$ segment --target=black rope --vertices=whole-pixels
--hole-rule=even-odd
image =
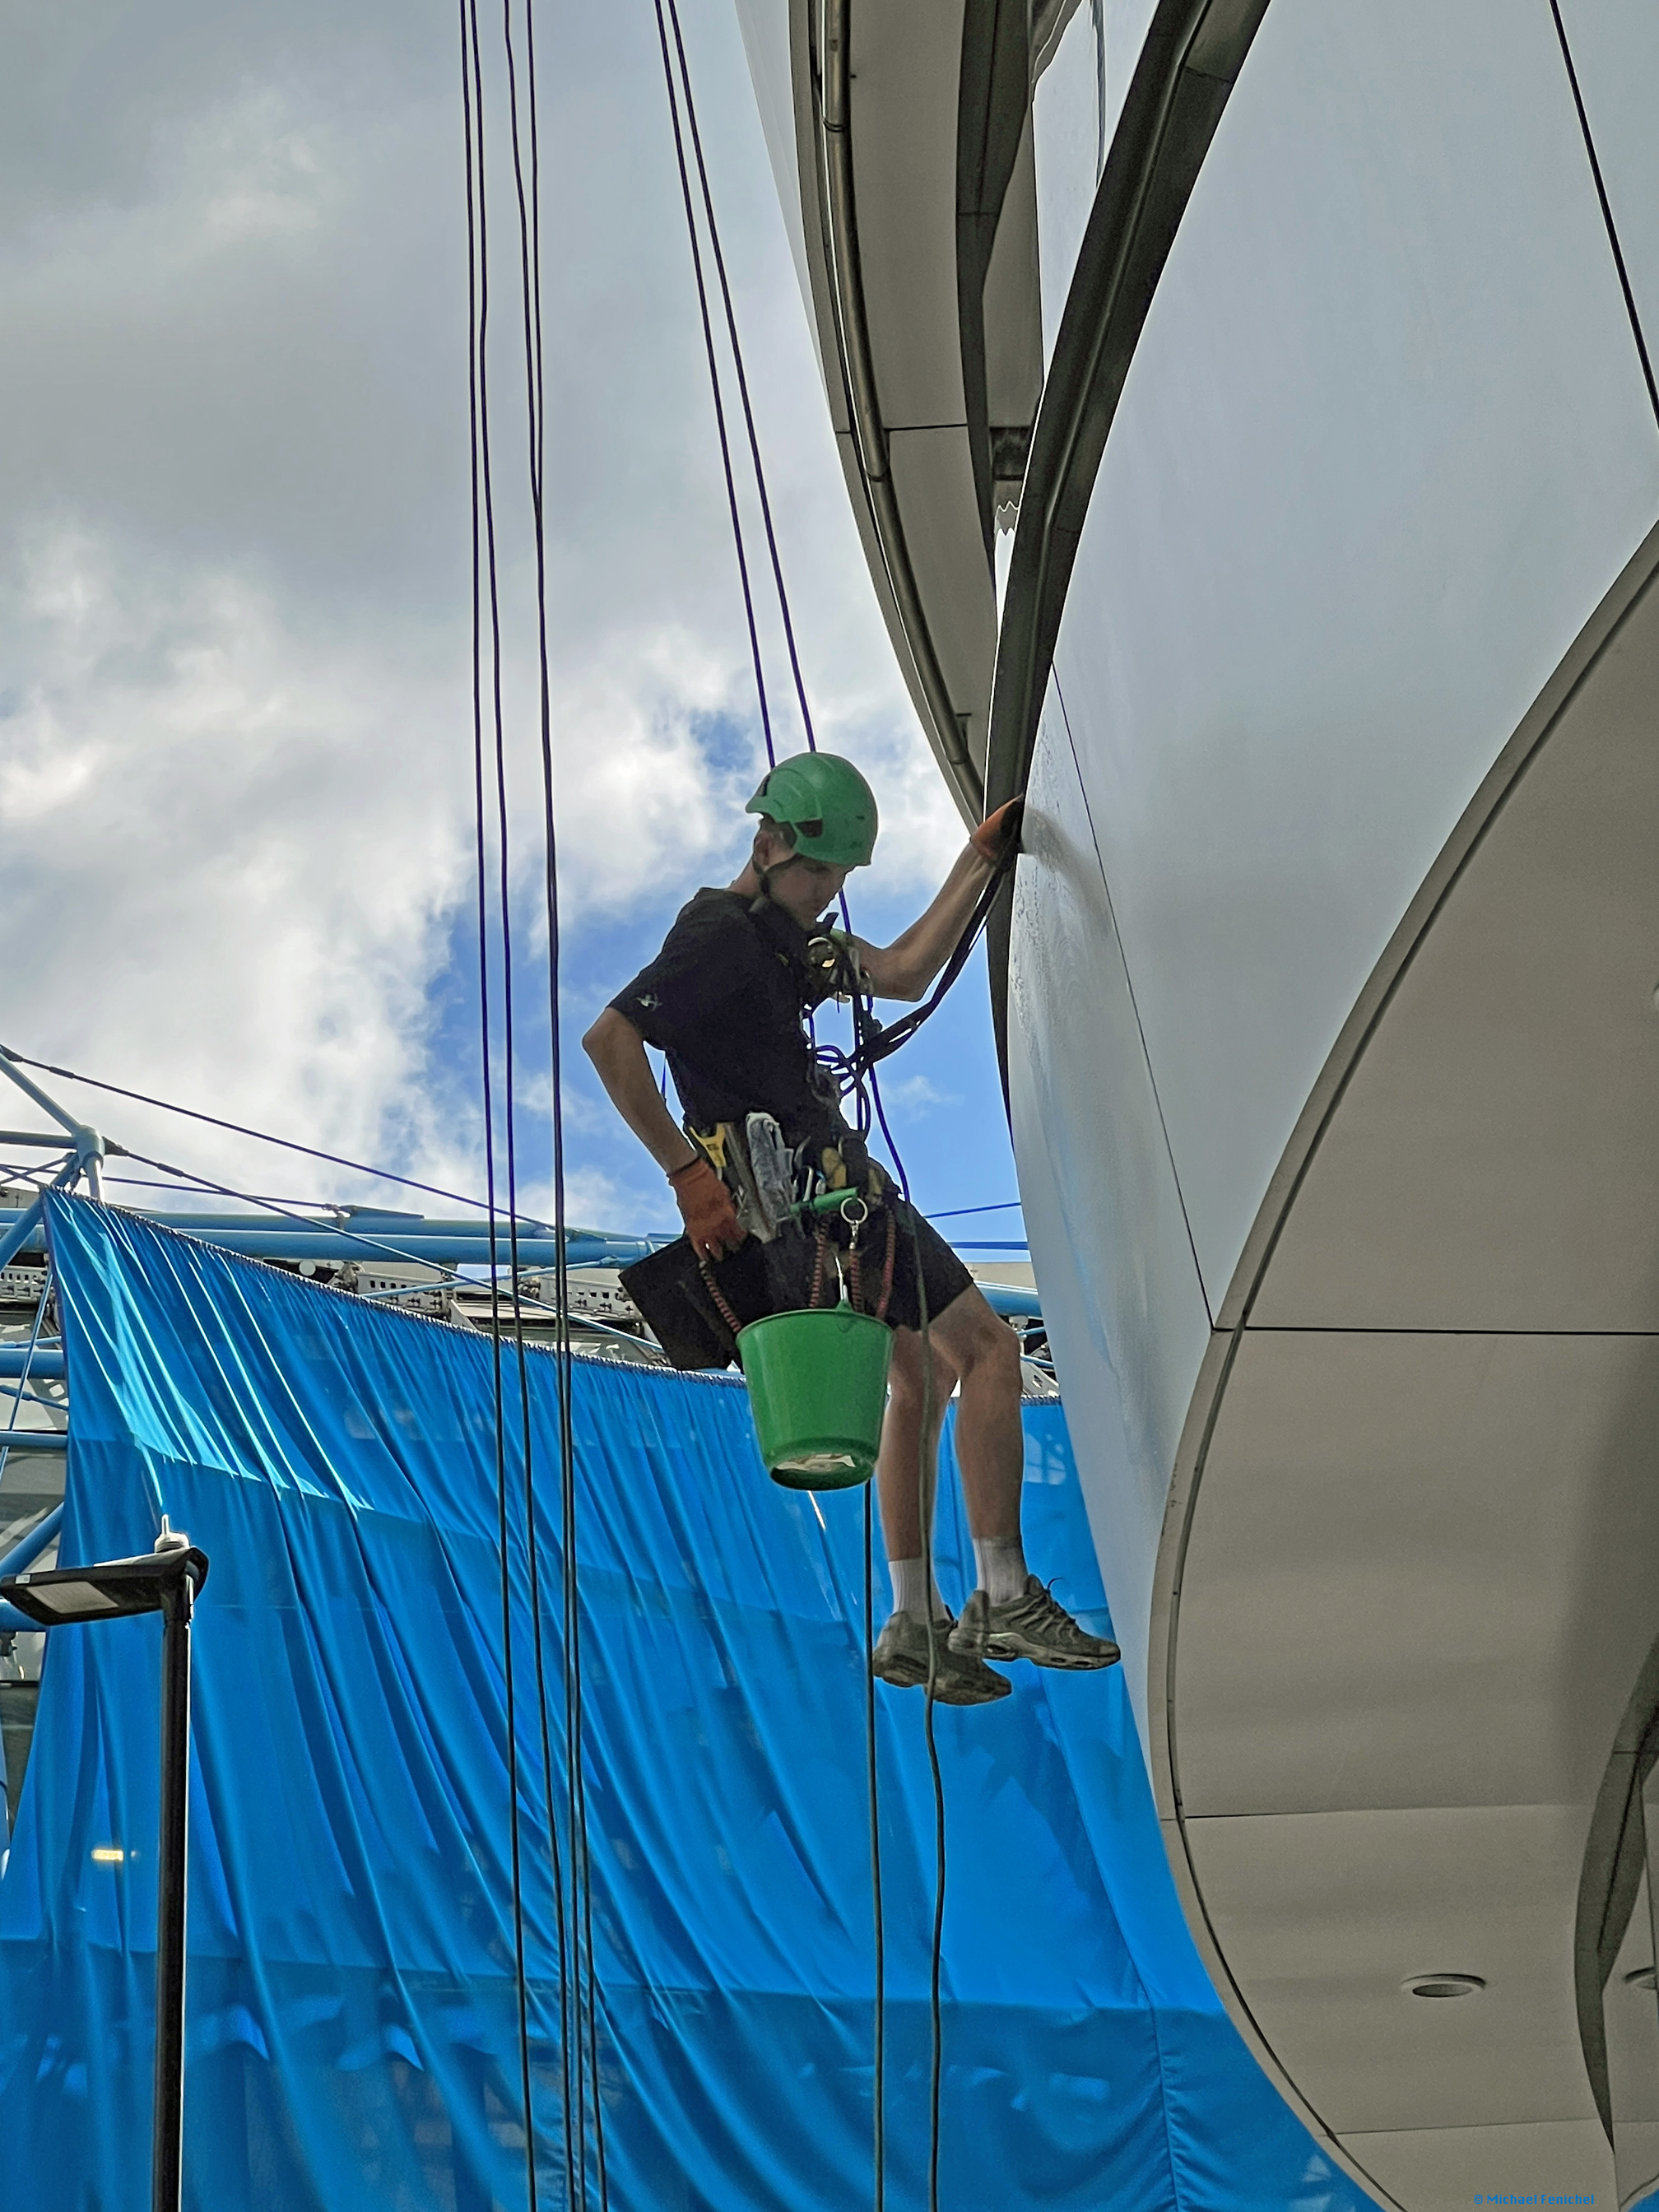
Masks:
[[[554,1887],[556,1931],[559,1966],[560,2038],[567,2203],[586,2203],[586,2136],[580,1958],[572,1973],[572,1911],[567,1911],[566,1857],[575,1854],[562,1852],[551,1802],[553,1763],[549,1711],[527,1374],[525,1368],[522,1305],[515,1304],[515,1334],[519,1356],[526,1468],[525,1498],[526,1535],[541,1748],[549,1794],[547,1831],[550,1870]],[[532,308],[538,289],[539,216],[527,204],[510,0],[503,0],[503,29],[519,240],[530,485],[536,532],[538,609],[544,604],[544,548],[541,533],[541,363],[539,319]],[[556,1293],[556,1342],[562,1349],[568,1340],[565,1281],[560,1270]],[[544,623],[538,627],[543,728],[546,728],[549,681]],[[504,784],[501,794],[503,881],[501,896],[505,911],[507,814]],[[568,1378],[561,1357],[557,1381],[562,1405]],[[567,1680],[567,1777],[572,1760]],[[533,44],[528,54],[533,104]],[[526,34],[533,39],[526,8]]]
[[[945,1796],[934,1725],[938,1652],[932,1601],[936,1453],[931,1449],[934,1386],[929,1314],[914,1206],[910,1217],[923,1363],[923,1400],[919,1476],[927,1597],[928,1672],[924,1700],[924,1726],[934,1802],[936,1881],[930,1970],[929,2212],[938,2212],[942,2073],[942,1954],[947,1868]],[[714,260],[778,602],[808,749],[817,749],[773,519],[679,19],[678,0],[666,0],[712,254]],[[876,1064],[910,1039],[935,1010],[965,965],[996,896],[1004,871],[1000,868],[976,905],[930,1000],[884,1032],[855,992],[854,1053],[841,1058],[846,1090],[859,1094],[860,1133],[870,1127],[862,1087],[867,1082],[907,1206],[910,1205],[908,1175],[887,1122],[874,1071]],[[873,2145],[875,2207],[880,2212],[884,2201],[884,1945],[873,1662],[873,1514],[866,1489],[864,1609],[866,1668],[866,1748],[875,1959]],[[664,16],[664,0],[653,0],[734,539],[744,592],[769,761],[775,760],[705,283]],[[843,893],[842,917],[850,933],[850,913]]]
[[[476,0],[460,0],[464,131],[466,169],[471,519],[471,670],[481,1075],[491,1279],[495,1285],[498,1267],[492,1065],[490,1054],[489,871],[483,732],[483,562],[488,557],[497,731],[500,726],[500,628],[487,415],[488,228],[485,198],[483,85]],[[491,1333],[516,2009],[529,2212],[536,2212],[538,2196],[526,1969],[514,1657],[509,1568],[505,1401],[499,1325]],[[498,1292],[492,1287],[492,1308],[498,1319]]]
[[[938,2212],[943,2057],[942,1958],[947,1873],[945,1800],[935,1729],[938,1644],[933,1601],[933,1524],[937,1484],[937,1449],[932,1437],[934,1381],[929,1315],[919,1231],[905,1166],[889,1126],[872,1064],[866,1072],[877,1121],[890,1152],[907,1208],[916,1286],[923,1376],[922,1411],[918,1474],[928,1657],[924,1705],[924,1734],[929,1766],[934,1811],[935,1895],[930,1948],[929,2003],[930,2027],[928,2212]],[[868,1010],[856,993],[852,1000],[855,1029],[860,1027]]]
[[[1652,410],[1659,420],[1659,391],[1603,175],[1593,137],[1559,1],[1549,0],[1552,15],[1591,173]]]
[[[937,1447],[933,1439],[934,1376],[929,1311],[919,1228],[906,1168],[885,1114],[874,1065],[884,1054],[866,1031],[878,1029],[867,994],[854,989],[851,995],[855,1048],[844,1062],[852,1072],[848,1087],[855,1097],[860,1134],[870,1129],[872,1106],[899,1181],[913,1255],[922,1363],[922,1404],[918,1457],[918,1492],[927,1647],[927,1671],[924,1698],[924,1736],[929,1767],[934,1814],[935,1893],[930,1944],[929,1997],[930,2040],[927,2212],[938,2212],[943,2061],[942,1954],[947,1882],[946,1805],[935,1729],[939,1648],[933,1603],[933,1531],[937,1485]],[[870,1753],[872,1835],[876,1831],[873,1738]],[[971,920],[958,951],[957,973],[975,927]],[[879,1860],[873,1865],[877,1887],[877,1926],[880,1929]],[[866,1581],[866,1625],[872,1627]],[[880,2204],[881,2168],[878,2166],[878,2201]]]
[[[661,0],[653,0],[665,83],[723,467],[732,536],[739,573],[768,763],[775,765],[776,759],[751,590],[737,495],[709,307],[684,149],[679,109]]]
[[[213,1194],[213,1188],[192,1172],[185,1176],[182,1182],[161,1182],[155,1179],[111,1174],[106,1168],[102,1179],[106,1185],[118,1184],[128,1187],[164,1190],[175,1195]],[[338,1225],[345,1211],[331,1200],[292,1196],[273,1201],[284,1206],[307,1209],[312,1215],[331,1214],[336,1218],[333,1224],[316,1224],[319,1229],[326,1225]],[[250,1195],[249,1203],[264,1203],[270,1194]],[[0,1172],[24,1174],[40,1172],[21,1167],[16,1170],[3,1170]],[[124,1151],[122,1157],[133,1158]]]
[[[778,605],[807,749],[817,750],[779,549],[732,295],[703,150],[677,0],[666,0],[705,221],[719,285]],[[865,1538],[864,1603],[866,1768],[874,1955],[872,2112],[873,2205],[882,2212],[885,2199],[885,1953],[874,1668],[873,1509],[868,1487],[864,1502]],[[765,689],[707,291],[662,0],[653,0],[690,247],[697,293],[736,554],[742,582],[769,764],[776,759]],[[941,1824],[944,1807],[933,1732],[934,1658],[930,1608],[927,1726]],[[936,2146],[931,2167],[932,2204],[937,2207],[937,2078],[932,2099]],[[845,896],[841,901],[843,923],[851,927]],[[940,1898],[942,1911],[943,1834],[940,1826]],[[927,1325],[923,1291],[924,1347]]]
[[[981,894],[928,999],[890,1025],[883,1025],[866,1006],[864,1011],[854,1053],[831,1063],[849,1089],[878,1064],[908,1043],[935,1012],[963,972],[989,916],[1014,857],[1011,855],[1000,864]]]
[[[566,2050],[574,2049],[574,2085],[577,2139],[571,2202],[588,2203],[586,2113],[590,2094],[599,2203],[608,2206],[608,2179],[599,2057],[598,1979],[594,1957],[584,1740],[583,1670],[568,1271],[564,1253],[566,1162],[562,1115],[561,942],[547,600],[544,492],[544,354],[541,300],[538,102],[532,9],[526,0],[526,103],[529,139],[529,182],[526,189],[510,0],[503,0],[504,33],[513,134],[513,161],[518,210],[526,383],[528,472],[535,550],[539,749],[542,781],[556,1255],[556,1349],[560,1455],[562,1612],[566,1737],[566,1791],[574,1977],[565,1977],[575,2033],[565,2032]],[[542,1649],[539,1602],[534,1595],[538,1677]],[[538,1546],[527,1490],[532,1562]]]
[[[30,1058],[0,1045],[0,1056],[19,1065],[219,1128],[375,1178],[484,1211],[486,1201],[457,1193],[173,1103]],[[526,1217],[529,1227],[545,1226]]]
[[[207,1194],[241,1200],[315,1233],[325,1226],[277,1200],[249,1194],[213,1181],[198,1171],[183,1169],[144,1155],[127,1151],[125,1157],[176,1177],[188,1178]],[[386,1241],[349,1228],[334,1231],[398,1263],[432,1267],[438,1283],[447,1284],[461,1280],[457,1267],[448,1267]],[[152,1218],[132,1207],[138,1218]],[[214,1241],[214,1235],[204,1231],[207,1242]]]
[[[874,1519],[871,1484],[865,1484],[863,1506],[864,1549],[863,1613],[866,1671],[866,1785],[872,1885],[873,1955],[873,2072],[872,2148],[874,2212],[884,2212],[885,2191],[885,1946],[878,1788],[877,1719],[874,1663]]]
[[[740,341],[701,138],[695,100],[681,29],[678,0],[667,0],[684,97],[712,255],[714,262],[773,576],[795,691],[808,750],[817,751],[816,738],[798,651],[788,595],[784,580]]]

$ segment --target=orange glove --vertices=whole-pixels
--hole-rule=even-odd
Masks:
[[[985,859],[997,867],[1011,863],[1018,852],[1024,799],[1023,793],[1005,803],[984,820],[974,834],[971,842],[975,850]]]
[[[667,1176],[695,1253],[714,1261],[741,1246],[748,1234],[738,1223],[732,1194],[707,1158],[701,1156]]]

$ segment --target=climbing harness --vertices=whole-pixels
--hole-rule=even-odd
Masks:
[[[991,879],[985,886],[930,995],[923,1003],[890,1025],[880,1024],[865,992],[854,1052],[851,1055],[820,1054],[836,1074],[845,1092],[854,1091],[861,1078],[910,1041],[931,1017],[963,971],[1018,855],[1011,853],[998,863]]]

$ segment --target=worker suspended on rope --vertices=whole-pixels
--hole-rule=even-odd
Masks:
[[[851,763],[811,752],[777,763],[747,805],[760,818],[747,864],[726,890],[702,889],[679,913],[657,957],[610,1003],[583,1041],[614,1105],[666,1175],[687,1229],[685,1241],[630,1273],[630,1285],[677,1364],[725,1365],[732,1352],[731,1323],[818,1302],[824,1245],[801,1232],[792,1208],[817,1190],[848,1188],[870,1209],[855,1245],[831,1216],[823,1234],[836,1237],[854,1297],[896,1333],[878,1473],[880,1510],[893,1583],[893,1611],[875,1648],[876,1674],[899,1686],[923,1686],[933,1643],[936,1697],[957,1705],[992,1702],[1010,1687],[987,1657],[1083,1670],[1111,1664],[1118,1647],[1083,1631],[1026,1566],[1019,1530],[1024,1467],[1019,1346],[933,1226],[913,1212],[842,1110],[841,1094],[882,1047],[878,1031],[849,1056],[816,1054],[805,1018],[830,996],[861,994],[916,1002],[960,951],[1018,848],[1021,801],[1012,801],[981,824],[924,914],[886,948],[830,929],[828,915],[850,871],[870,861],[878,826],[874,794]],[[956,1443],[976,1562],[977,1586],[953,1620],[927,1570],[924,1532],[943,1407],[960,1385]],[[657,1089],[646,1044],[663,1050],[686,1117],[678,1127]]]

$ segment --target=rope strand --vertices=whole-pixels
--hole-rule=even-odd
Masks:
[[[877,1121],[891,1156],[903,1199],[910,1211],[910,1232],[916,1283],[923,1373],[922,1423],[918,1468],[924,1583],[927,1598],[928,1669],[924,1703],[924,1732],[934,1810],[935,1894],[930,1952],[929,2002],[931,2045],[929,2085],[928,2212],[938,2212],[943,2059],[942,1957],[947,1875],[946,1806],[935,1731],[937,1639],[932,1599],[933,1583],[933,1522],[937,1473],[937,1449],[933,1441],[933,1379],[930,1322],[919,1233],[905,1165],[890,1132],[873,1066],[866,1073]],[[861,1025],[863,1001],[855,994],[853,1000],[855,1030]]]
[[[867,1794],[872,1892],[874,1987],[872,2014],[873,2069],[872,2151],[873,2170],[873,2212],[884,2212],[885,2194],[885,1945],[879,1815],[877,1720],[874,1664],[874,1515],[871,1485],[865,1485],[863,1504],[864,1547],[863,1612],[866,1668],[865,1688]]]
[[[739,574],[768,764],[775,765],[776,757],[726,424],[705,279],[684,149],[679,109],[661,0],[653,0],[664,73],[722,462],[732,536]]]
[[[666,0],[710,248],[714,261],[777,599],[808,748],[817,748],[707,167],[677,0]],[[866,1777],[870,1832],[875,1977],[872,2144],[875,2212],[884,2212],[885,2185],[885,1968],[874,1677],[874,1508],[867,1488],[865,1499],[865,1585]],[[664,15],[664,0],[653,0],[688,233],[728,494],[728,504],[753,652],[769,762],[775,762],[703,270]],[[946,1884],[945,1803],[934,1727],[938,1656],[930,1604],[924,1728],[933,1793],[936,1883],[930,1966],[931,2057],[929,2104],[928,2208],[938,2212],[942,2069],[942,1947]],[[924,1370],[921,1482],[926,1573],[932,1577],[934,1469],[929,1466],[933,1382],[930,1328],[918,1234],[912,1224]],[[867,1080],[907,1204],[909,1198],[908,1176],[886,1121],[874,1075],[874,1062],[884,1055],[873,1016],[854,995],[854,1049],[846,1063],[848,1078],[859,1091]],[[931,1012],[964,964],[982,916],[975,914],[932,1001],[902,1027],[902,1042]],[[884,1310],[893,1258],[890,1243],[884,1278]],[[850,912],[843,893],[842,919],[850,932]],[[868,1128],[868,1109],[860,1103],[860,1127]]]
[[[759,504],[797,700],[809,751],[817,751],[816,737],[799,661],[787,592],[785,585],[741,345],[698,125],[696,109],[681,29],[678,0],[667,0],[685,106],[711,250],[716,270]]]
[[[591,2093],[596,2173],[600,2206],[608,2207],[608,2180],[599,2057],[599,1990],[594,1952],[584,1739],[583,1667],[568,1267],[562,1243],[566,1217],[566,1160],[562,1114],[561,943],[547,597],[544,490],[544,349],[542,319],[538,98],[532,9],[525,0],[526,109],[529,137],[529,181],[526,191],[510,0],[502,1],[518,211],[527,428],[526,455],[535,552],[538,745],[542,789],[556,1256],[556,1351],[560,1464],[562,1616],[566,1741],[566,1798],[572,1966],[568,1991],[566,2049],[574,2048],[574,2106],[578,2136],[572,2203],[588,2203],[586,2113]],[[536,1550],[533,1509],[527,1498],[532,1559]],[[535,1630],[539,1665],[541,1634],[538,1602]]]
[[[532,1616],[542,1747],[550,1792],[548,1838],[560,1972],[560,2030],[567,2203],[572,2207],[586,2201],[586,2060],[580,1997],[580,1932],[575,1927],[574,1823],[567,1827],[571,1849],[562,1853],[550,1803],[552,1762],[533,1480],[530,1468],[527,1380],[524,1373],[521,1307],[517,1326],[524,1407],[526,1467],[525,1507]],[[538,612],[544,605],[545,549],[542,533],[542,398],[539,314],[539,216],[535,169],[533,45],[526,53],[532,131],[532,183],[526,197],[510,0],[503,0],[503,31],[518,231],[526,407],[526,447],[535,537]],[[549,726],[550,675],[544,621],[538,623],[540,725],[544,736]],[[569,1338],[562,1277],[556,1290],[556,1346],[562,1349]],[[573,1757],[568,1669],[562,1672],[565,1701],[567,1778]],[[568,1379],[561,1357],[556,1378],[561,1402],[560,1439],[562,1462],[564,1437],[562,1406]],[[528,8],[526,35],[534,40]],[[571,1891],[567,1899],[567,1857]]]
[[[0,1055],[12,1062],[129,1100],[378,1179],[485,1211],[485,1201],[276,1135],[36,1060],[0,1046]],[[112,1156],[138,1157],[134,1155],[110,1147]],[[527,1227],[545,1226],[526,1217]]]
[[[493,1307],[498,1320],[498,1246],[489,1012],[489,939],[483,714],[483,564],[487,554],[492,610],[498,610],[489,477],[487,375],[488,293],[483,88],[476,0],[460,0],[468,234],[468,360],[471,526],[472,705],[481,1079]],[[529,2036],[523,1897],[515,1675],[511,1594],[505,1412],[500,1328],[490,1332],[500,1558],[510,1863],[516,2007],[528,2206],[537,2212],[538,2197]],[[500,646],[498,611],[495,625],[495,711],[500,725]]]

